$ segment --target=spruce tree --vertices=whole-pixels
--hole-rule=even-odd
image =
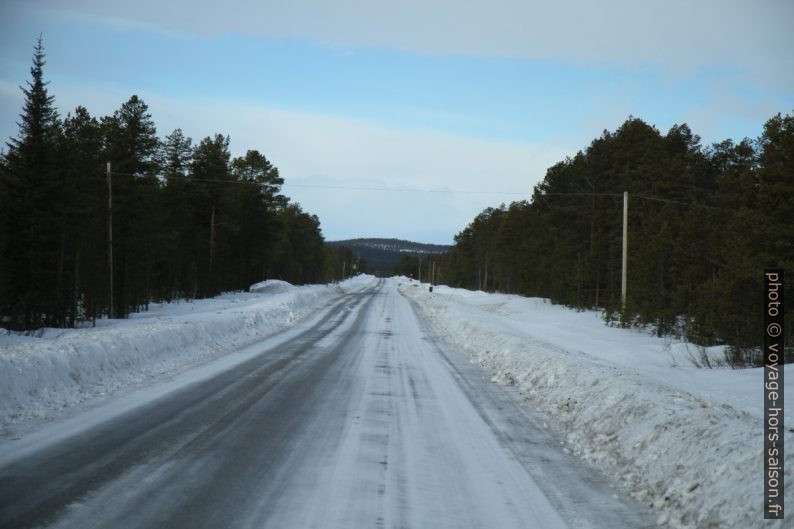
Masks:
[[[57,293],[59,245],[62,218],[60,196],[63,175],[59,173],[58,150],[60,131],[59,117],[54,105],[54,97],[49,94],[43,73],[45,55],[42,41],[40,37],[35,45],[30,80],[22,89],[25,100],[18,124],[19,134],[7,143],[8,151],[0,183],[3,187],[0,224],[4,233],[0,238],[4,245],[2,254],[13,257],[4,261],[2,274],[5,287],[0,300],[0,310],[8,326],[14,328],[27,328],[58,324],[62,314]]]

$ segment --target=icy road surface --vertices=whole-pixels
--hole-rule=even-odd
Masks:
[[[104,410],[48,427],[0,448],[0,527],[139,528],[432,528],[634,528],[654,526],[645,508],[610,488],[602,477],[565,452],[510,389],[491,383],[484,372],[438,338],[428,326],[418,320],[408,301],[398,293],[395,280],[388,280],[367,291],[344,296],[337,303],[279,335],[237,354],[241,360],[208,367],[140,395],[126,395]]]

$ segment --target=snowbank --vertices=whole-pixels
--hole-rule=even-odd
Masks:
[[[41,422],[58,417],[76,405],[103,397],[125,388],[141,386],[213,359],[251,342],[272,334],[317,310],[322,305],[343,292],[364,288],[376,280],[369,276],[360,276],[338,285],[293,286],[283,282],[268,281],[259,293],[236,293],[205,300],[154,305],[147,312],[133,315],[129,320],[101,320],[94,329],[47,329],[38,337],[0,336],[0,436],[12,436]]]
[[[274,280],[270,279],[253,285],[249,288],[249,292],[256,293],[269,293],[273,294],[286,292],[295,287],[287,282],[279,280]]]
[[[596,311],[579,312],[550,304],[546,300],[468,291],[438,286],[430,294],[426,285],[411,289],[407,280],[401,280],[400,290],[419,304],[422,314],[473,360],[488,369],[499,383],[517,385],[531,406],[545,415],[551,427],[559,431],[570,449],[596,465],[639,500],[653,506],[659,513],[659,524],[672,527],[723,528],[783,528],[783,521],[763,521],[762,506],[763,391],[761,370],[697,369],[689,359],[693,346],[653,337],[638,331],[607,327]],[[786,438],[786,502],[794,506],[794,431],[789,426]],[[786,391],[794,396],[794,373],[787,366]],[[787,407],[786,424],[794,425],[794,407]]]

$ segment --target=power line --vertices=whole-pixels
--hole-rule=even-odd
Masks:
[[[166,180],[175,179],[179,179],[191,182],[209,182],[240,185],[242,184],[263,185],[268,185],[267,183],[241,180],[229,180],[215,179],[197,178],[186,175],[170,175],[164,178]],[[138,177],[145,176],[140,174],[126,173],[113,171],[111,175]]]
[[[646,200],[687,206],[692,207],[696,207],[718,211],[726,211],[722,208],[690,202],[687,202],[640,194],[632,193],[632,197]],[[598,196],[619,197],[623,197],[623,193],[598,193],[576,192],[570,192],[568,193],[542,193],[542,196]]]
[[[499,191],[473,190],[439,189],[405,188],[399,188],[356,186],[351,186],[315,184],[300,184],[288,182],[280,184],[283,187],[307,188],[330,189],[361,191],[413,192],[430,193],[484,194],[505,195],[513,195],[528,196],[527,192]],[[199,178],[186,175],[169,175],[164,179],[180,179],[191,182],[209,182],[227,184],[273,185],[265,182],[230,180]],[[138,177],[143,175],[129,173],[115,172],[114,170],[113,175]]]
[[[596,196],[600,196],[623,197],[622,193],[603,193],[581,192],[572,192],[558,193],[542,192],[541,196],[585,196],[589,197]]]
[[[475,190],[440,189],[404,188],[370,187],[360,186],[340,186],[316,184],[305,184],[285,183],[285,187],[315,188],[328,189],[371,191],[406,192],[439,193],[462,194],[486,194],[509,195],[519,195],[526,196],[527,192],[497,191]]]
[[[525,192],[505,191],[473,190],[447,189],[399,188],[368,186],[355,186],[312,184],[302,184],[285,182],[279,185],[282,187],[328,189],[355,191],[401,192],[482,195],[506,195],[525,196],[531,198],[531,194]],[[186,175],[169,175],[166,179],[179,179],[191,182],[202,182],[241,185],[275,185],[270,183],[240,180],[229,180],[198,178]],[[632,194],[633,197],[646,200],[702,208],[723,212],[722,208],[689,202],[680,201],[642,194]],[[542,192],[540,196],[577,196],[590,197],[594,196],[623,198],[623,193],[561,192]],[[142,176],[139,174],[125,173],[113,171],[112,175],[131,176]]]
[[[657,197],[653,197],[645,195],[634,194],[631,196],[638,198],[653,201],[676,204],[680,205],[684,205],[692,207],[697,207],[714,210],[722,211],[722,208],[718,208],[713,206],[709,206],[701,204],[678,201]]]

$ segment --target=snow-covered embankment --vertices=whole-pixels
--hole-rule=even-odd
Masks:
[[[41,422],[57,418],[82,403],[89,403],[126,388],[137,387],[180,372],[228,353],[244,345],[272,334],[310,314],[342,292],[364,288],[375,281],[372,277],[358,277],[336,286],[316,285],[296,287],[280,281],[271,281],[252,286],[252,292],[223,295],[216,298],[152,306],[149,311],[133,315],[127,320],[104,320],[97,322],[97,327],[85,329],[48,329],[40,337],[0,336],[0,435],[14,435]]]
[[[655,507],[660,525],[693,528],[783,528],[783,522],[763,520],[762,507],[763,476],[762,370],[698,369],[690,361],[693,345],[651,337],[644,332],[607,327],[597,312],[577,312],[542,300],[437,287],[431,295],[426,286],[412,288],[403,280],[401,290],[419,305],[421,313],[453,344],[492,373],[496,382],[517,385],[529,404],[545,416],[548,424],[562,435],[567,447],[596,465],[636,498]],[[786,504],[794,505],[794,431],[786,431]],[[785,389],[794,396],[794,373],[789,373]],[[786,424],[794,425],[794,408],[787,409]]]

